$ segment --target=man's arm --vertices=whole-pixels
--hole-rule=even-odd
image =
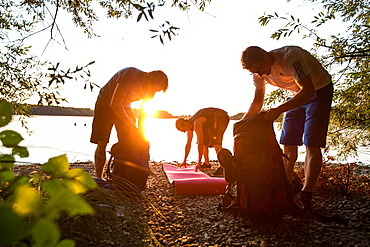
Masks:
[[[262,108],[264,99],[265,92],[265,88],[263,86],[263,88],[255,90],[254,98],[247,113],[246,113],[242,119],[246,119],[260,112]]]
[[[279,117],[282,113],[299,107],[303,105],[309,101],[314,95],[315,93],[315,89],[310,75],[307,75],[298,82],[297,83],[301,89],[293,98],[281,105],[275,108],[270,109],[265,115],[265,119],[273,121]]]
[[[193,131],[187,131],[187,142],[185,146],[185,152],[184,159],[182,163],[181,165],[180,163],[180,167],[186,167],[187,165],[186,161],[190,151],[191,147],[192,140],[193,136]]]
[[[203,154],[203,149],[204,141],[203,135],[204,135],[202,127],[204,123],[206,120],[206,118],[202,116],[199,116],[194,122],[194,130],[197,135],[198,153],[198,165],[196,166],[200,167]]]
[[[128,118],[130,120],[129,121],[132,125],[136,127],[136,123],[135,119],[136,119],[131,110],[125,110],[125,107],[129,108],[131,107],[125,106],[124,107],[124,103],[127,98],[127,91],[122,87],[118,84],[117,85],[112,96],[110,104],[111,109],[113,110],[118,117],[120,119],[126,123]]]

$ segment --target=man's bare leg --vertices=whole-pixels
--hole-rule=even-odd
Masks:
[[[321,171],[323,161],[322,160],[322,155],[320,147],[306,146],[306,154],[304,167],[305,173],[305,181],[304,186],[302,190],[307,192],[311,192],[314,190],[315,186],[316,183]]]
[[[107,143],[105,142],[101,142],[99,141],[96,149],[94,158],[95,160],[95,176],[98,178],[102,178],[102,176],[104,168],[106,161],[106,149]]]
[[[284,157],[283,158],[286,175],[289,182],[291,183],[292,181],[294,167],[298,156],[298,147],[295,145],[283,145],[283,152],[286,156],[287,154],[288,159]]]
[[[204,145],[203,146],[203,155],[205,164],[210,164],[209,157],[209,153],[208,146]]]

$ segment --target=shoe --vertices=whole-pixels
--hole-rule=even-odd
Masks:
[[[298,180],[299,178],[298,179],[293,176],[292,182],[289,187],[290,187],[290,191],[293,196],[295,196],[302,190],[303,186],[301,182],[301,180]]]
[[[224,174],[224,170],[223,167],[219,166],[213,174],[213,176],[221,176]]]
[[[292,180],[291,185],[291,189],[294,196],[299,193],[302,189],[303,188],[302,181],[297,174],[298,173],[293,172]]]
[[[312,211],[311,205],[312,207],[312,192],[300,191],[294,198],[296,202],[299,201],[303,210],[308,212]]]
[[[224,194],[221,198],[221,204],[223,209],[227,209],[231,208],[231,207],[236,200],[236,198],[232,195],[228,193]]]
[[[230,184],[235,182],[240,174],[241,174],[236,167],[235,160],[234,162],[234,157],[230,151],[226,149],[221,149],[218,154],[218,160],[221,166],[220,167],[225,169],[225,180]],[[223,174],[222,172],[221,176]],[[215,174],[214,174],[215,176],[217,175]]]
[[[211,164],[209,164],[203,163],[201,166],[202,169],[211,169]]]

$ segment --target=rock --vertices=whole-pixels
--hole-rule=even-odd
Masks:
[[[260,246],[261,247],[268,247],[269,246],[267,242],[268,241],[261,241]]]
[[[220,202],[220,195],[203,195],[175,196],[173,185],[169,183],[160,163],[153,163],[149,164],[152,172],[148,180],[148,188],[142,193],[151,205],[145,207],[143,217],[152,231],[155,238],[164,246],[188,247],[193,246],[223,246],[253,246],[266,247],[279,246],[300,247],[323,246],[368,246],[370,227],[370,200],[369,195],[352,193],[345,197],[336,193],[318,192],[314,199],[320,211],[345,218],[350,220],[348,226],[334,222],[330,223],[325,223],[309,215],[301,217],[286,217],[279,226],[259,225],[254,225],[246,218],[235,216],[230,213],[217,211],[217,206]],[[89,171],[94,171],[92,164],[84,164]],[[206,173],[213,173],[212,169]]]

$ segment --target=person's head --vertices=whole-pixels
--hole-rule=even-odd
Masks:
[[[243,68],[248,70],[252,73],[261,76],[265,74],[269,75],[271,72],[271,67],[273,63],[273,60],[270,54],[261,48],[256,46],[250,46],[243,51],[241,61]]]
[[[155,71],[147,72],[147,75],[146,75],[148,90],[147,88],[148,97],[151,98],[153,97],[156,92],[160,92],[161,91],[165,92],[167,90],[168,86],[168,80],[167,76],[163,71],[157,70]]]
[[[191,121],[183,118],[180,118],[176,120],[176,127],[179,131],[184,132],[193,130],[192,129],[192,125]]]

